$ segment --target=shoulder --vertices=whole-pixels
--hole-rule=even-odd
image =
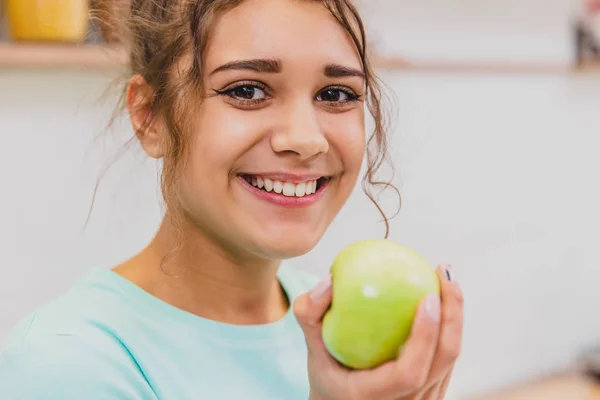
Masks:
[[[67,400],[84,398],[90,400],[114,398],[131,399],[147,399],[148,386],[135,361],[126,347],[112,331],[112,327],[127,317],[128,313],[118,293],[106,285],[99,289],[101,280],[90,281],[87,277],[67,292],[42,306],[16,324],[0,352],[0,399],[21,399],[25,400],[42,398]]]
[[[24,343],[35,342],[37,338],[64,337],[80,337],[93,338],[101,335],[107,325],[111,325],[114,319],[126,319],[128,308],[120,294],[112,287],[108,286],[105,282],[90,274],[81,279],[67,291],[48,302],[40,306],[28,315],[20,320],[9,333],[8,341],[4,347],[9,347],[16,343]]]
[[[23,339],[11,341],[0,354],[0,399],[21,399],[25,400],[41,398],[71,400],[86,398],[91,400],[112,398],[127,399],[150,399],[151,392],[142,375],[138,372],[134,361],[114,343],[105,342],[77,336],[52,334],[54,335],[28,335]]]

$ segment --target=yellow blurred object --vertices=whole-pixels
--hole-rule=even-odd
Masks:
[[[89,7],[88,0],[6,0],[6,12],[12,38],[17,41],[39,41],[78,42],[84,39],[87,32]]]

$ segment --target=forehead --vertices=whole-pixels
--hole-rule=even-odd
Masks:
[[[320,1],[312,0],[246,0],[237,7],[224,13],[215,21],[210,37],[205,60],[209,69],[233,60],[257,58],[277,58],[283,60],[284,69],[286,62],[318,62],[322,64],[327,62],[340,63],[360,69],[361,65],[357,50],[348,33]]]

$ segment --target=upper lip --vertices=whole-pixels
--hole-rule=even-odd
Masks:
[[[271,172],[269,173],[243,173],[240,175],[245,175],[258,176],[262,178],[267,178],[273,180],[281,181],[286,182],[298,183],[311,181],[326,177],[326,175],[318,174],[300,174],[277,172]]]

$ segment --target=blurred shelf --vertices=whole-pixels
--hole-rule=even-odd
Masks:
[[[438,73],[462,73],[485,74],[559,74],[590,72],[600,72],[600,61],[595,63],[589,63],[584,66],[578,66],[569,64],[551,63],[517,63],[503,62],[491,63],[469,62],[433,62],[429,61],[419,62],[411,62],[407,60],[399,58],[389,58],[381,57],[375,59],[375,65],[378,69],[385,70],[403,70],[427,73],[427,72]]]
[[[80,44],[48,44],[26,43],[0,43],[0,67],[25,68],[74,68],[97,69],[117,69],[125,66],[127,59],[125,52],[121,48],[106,45]]]
[[[0,42],[0,68],[11,68],[28,69],[35,68],[116,69],[125,68],[127,61],[127,54],[123,49],[117,46],[111,46],[99,44],[58,44],[16,43]],[[374,65],[377,69],[386,70],[402,70],[418,72],[449,73],[498,73],[533,74],[558,73],[600,72],[600,62],[592,63],[583,67],[576,67],[568,64],[482,63],[422,62],[413,62],[400,58],[375,57]]]

